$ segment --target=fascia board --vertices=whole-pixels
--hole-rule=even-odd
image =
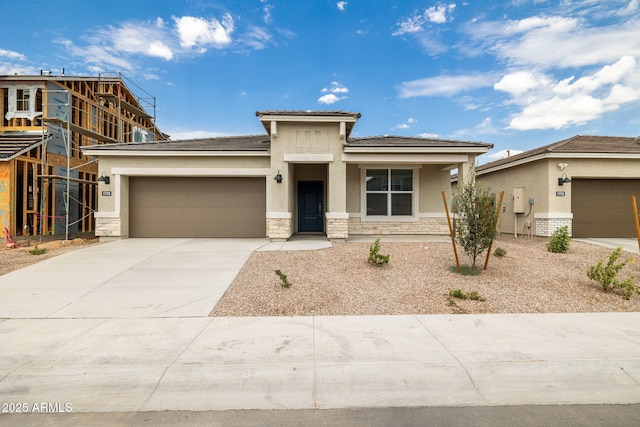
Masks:
[[[268,151],[136,151],[114,150],[95,150],[87,149],[82,151],[86,155],[108,157],[112,156],[127,157],[267,157],[271,155]]]

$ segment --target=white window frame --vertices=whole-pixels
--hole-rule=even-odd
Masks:
[[[5,117],[8,120],[15,118],[26,118],[33,121],[35,117],[41,116],[43,112],[36,112],[36,106],[37,90],[41,89],[40,87],[33,85],[12,85],[8,87],[8,108]],[[29,90],[29,96],[26,109],[18,109],[18,90]],[[24,102],[24,99],[19,100]]]
[[[376,164],[360,165],[361,203],[361,212],[360,217],[362,222],[415,222],[419,221],[417,214],[419,202],[419,166],[395,164],[391,165],[385,164],[376,165]],[[412,170],[412,192],[397,192],[400,193],[411,193],[412,197],[412,215],[391,215],[391,208],[388,204],[388,215],[367,215],[367,190],[366,185],[367,169],[386,169],[387,171],[395,169],[407,169]],[[388,194],[394,194],[390,187],[386,192]],[[389,196],[386,203],[390,204],[392,202]]]

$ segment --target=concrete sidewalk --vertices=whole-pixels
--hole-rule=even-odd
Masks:
[[[206,316],[252,251],[265,246],[265,239],[130,239],[71,252],[0,278],[0,337],[3,343],[0,355],[0,402],[24,403],[29,412],[42,407],[80,412],[122,412],[180,410],[361,408],[423,406],[470,406],[640,403],[640,313],[282,317],[256,318],[212,318]]]

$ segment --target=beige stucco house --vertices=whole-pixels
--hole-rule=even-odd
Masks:
[[[559,227],[567,225],[573,237],[636,237],[631,199],[632,194],[640,199],[640,138],[594,136],[576,136],[571,138],[476,167],[477,180],[491,188],[496,193],[505,192],[499,228],[501,232],[530,235],[549,236]]]
[[[288,239],[294,233],[321,233],[332,239],[345,239],[350,235],[375,234],[449,234],[441,193],[451,194],[451,169],[465,170],[467,165],[492,148],[491,144],[470,142],[398,137],[351,138],[351,133],[361,114],[341,111],[257,111],[257,115],[267,134],[190,140],[106,145],[87,148],[83,152],[99,159],[99,209],[95,214],[97,235],[104,239],[135,237],[266,237],[276,240]]]

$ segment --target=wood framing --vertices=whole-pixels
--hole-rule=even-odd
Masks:
[[[110,76],[76,77],[43,75],[39,76],[0,76],[0,219],[13,235],[81,233],[93,232],[96,225],[92,213],[97,209],[97,164],[94,158],[82,154],[81,147],[106,144],[163,141],[170,139],[155,124],[155,98],[118,73]]]

